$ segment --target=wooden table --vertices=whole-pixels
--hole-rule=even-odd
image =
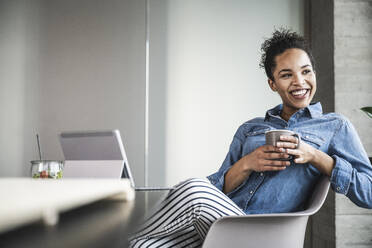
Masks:
[[[150,192],[136,192],[134,200],[130,201],[115,200],[109,199],[96,201],[96,202],[61,213],[57,224],[52,226],[45,225],[41,220],[28,224],[6,232],[0,233],[0,247],[58,247],[104,247],[108,248],[115,247],[128,247],[128,235],[136,230],[135,229],[151,208],[163,199],[164,199],[168,191],[152,191]],[[6,199],[2,199],[0,204],[6,204]]]

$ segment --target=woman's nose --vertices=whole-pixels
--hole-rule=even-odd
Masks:
[[[305,80],[303,76],[300,74],[295,74],[293,78],[293,84],[300,85],[301,85],[305,84]]]

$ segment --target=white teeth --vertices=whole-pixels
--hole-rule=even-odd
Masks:
[[[291,92],[291,94],[296,96],[301,95],[303,95],[308,91],[305,89],[301,90],[299,90]]]

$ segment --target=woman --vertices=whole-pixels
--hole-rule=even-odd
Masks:
[[[212,223],[221,216],[232,215],[290,212],[300,210],[309,196],[314,185],[323,173],[330,178],[332,190],[345,195],[358,206],[372,209],[372,166],[355,130],[350,122],[344,117],[334,113],[323,114],[320,103],[311,103],[316,90],[316,78],[313,58],[305,40],[297,33],[282,29],[274,32],[272,37],[264,42],[261,49],[263,53],[260,66],[265,69],[270,88],[279,94],[282,100],[281,104],[267,111],[264,118],[255,118],[241,125],[235,134],[227,156],[218,172],[208,176],[208,180],[202,179],[192,179],[179,184],[169,194],[156,211],[146,222],[143,227],[131,240],[131,247],[200,247]],[[288,129],[300,134],[301,140],[293,136],[282,136],[276,146],[265,145],[265,132],[273,129]],[[280,160],[293,155],[294,159],[290,161]]]

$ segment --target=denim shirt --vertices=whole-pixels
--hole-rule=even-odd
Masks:
[[[299,133],[301,137],[301,142],[305,142],[313,147],[326,153],[334,159],[335,165],[330,178],[331,187],[334,191],[345,195],[358,206],[372,209],[372,166],[354,127],[345,117],[335,113],[323,114],[321,104],[314,103],[292,115],[288,121],[283,120],[280,116],[282,105],[267,111],[265,118],[256,118],[246,122],[239,127],[234,137],[228,153],[219,171],[209,176],[210,182],[222,191],[225,175],[229,168],[244,156],[250,153],[260,146],[265,145],[265,131],[279,129],[287,129]],[[315,184],[321,175],[317,168],[310,164],[297,164],[291,161],[291,165],[282,171],[254,172],[240,185],[227,195],[247,214],[291,212],[302,210]]]

